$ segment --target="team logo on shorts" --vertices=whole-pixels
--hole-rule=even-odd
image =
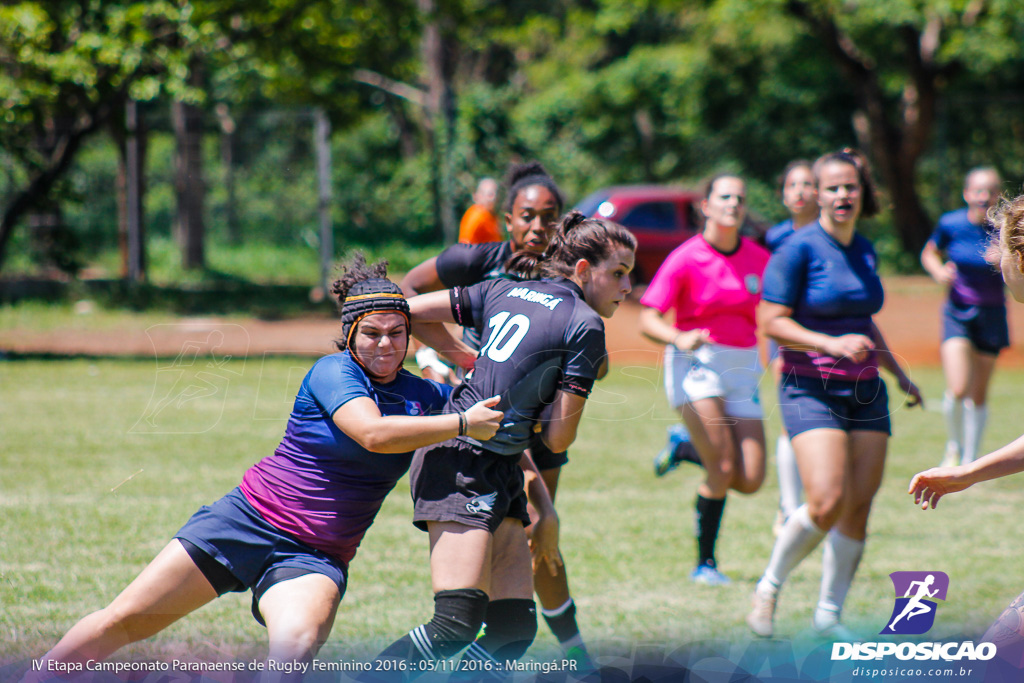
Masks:
[[[745,285],[749,294],[756,294],[760,292],[760,278],[754,274],[749,274],[745,276]]]
[[[466,503],[466,509],[470,512],[476,514],[493,511],[493,507],[497,498],[497,492],[475,497]]]
[[[910,570],[890,573],[895,588],[895,605],[887,624],[880,634],[920,635],[930,630],[934,623],[937,606],[937,601],[945,601],[949,585],[949,576],[943,572],[937,571],[914,572]]]

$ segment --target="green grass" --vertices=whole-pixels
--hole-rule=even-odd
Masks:
[[[21,361],[0,363],[0,408],[3,422],[0,479],[0,662],[43,653],[81,616],[106,604],[148,562],[199,505],[210,502],[236,485],[247,466],[276,447],[297,385],[311,361],[291,358],[246,359],[215,369],[200,365],[180,375],[163,361]],[[756,496],[730,496],[719,545],[720,566],[735,582],[724,588],[697,587],[687,580],[695,558],[691,511],[700,471],[688,465],[662,479],[654,479],[650,464],[671,421],[655,367],[618,367],[595,391],[559,488],[563,547],[584,634],[607,652],[631,653],[638,643],[663,650],[711,638],[740,643],[750,639],[743,624],[751,588],[768,561],[777,496],[773,460],[765,487]],[[847,624],[867,635],[880,631],[892,607],[893,589],[887,574],[901,570],[939,570],[950,574],[950,592],[928,640],[982,631],[1024,586],[1019,568],[1024,554],[1013,534],[1019,512],[1019,478],[992,482],[942,501],[942,510],[921,512],[904,492],[911,474],[938,462],[944,441],[944,425],[937,406],[943,382],[937,369],[914,368],[916,378],[933,401],[928,411],[897,409],[886,478],[875,504],[867,551],[845,609]],[[323,657],[362,657],[431,616],[426,536],[411,526],[407,480],[403,480],[388,500],[351,568],[350,585]],[[247,596],[231,594],[119,656],[260,657],[266,633],[250,617]],[[794,572],[780,600],[777,631],[783,639],[804,633],[819,589],[820,550]],[[1018,397],[1024,371],[1000,370],[993,381],[987,447],[1002,445],[1020,434]],[[192,384],[210,389],[207,396],[183,402],[165,401]],[[764,387],[770,444],[778,426],[771,386]],[[554,649],[553,638],[543,625],[533,653]]]

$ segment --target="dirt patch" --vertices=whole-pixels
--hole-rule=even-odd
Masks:
[[[184,355],[253,356],[288,354],[319,356],[334,351],[333,340],[341,332],[337,319],[320,317],[273,321],[249,319],[229,321],[213,317],[175,319],[166,323],[99,331],[84,330],[35,332],[18,329],[0,331],[0,350],[22,354],[155,357],[172,358]],[[944,296],[943,289],[925,277],[886,278],[886,304],[877,319],[893,350],[908,364],[938,365],[939,361],[940,312]],[[661,347],[645,339],[639,332],[639,315],[641,308],[635,301],[627,301],[607,325],[607,341],[613,363],[654,365],[659,362]],[[1024,315],[1016,314],[1011,304],[1011,339],[1024,341]],[[1024,355],[1019,346],[1004,352],[1000,360],[1001,365],[1024,366]]]

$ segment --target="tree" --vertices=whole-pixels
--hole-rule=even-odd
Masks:
[[[997,0],[961,0],[943,3],[914,0],[858,0],[852,3],[829,0],[767,0],[758,10],[780,10],[797,21],[800,30],[829,58],[854,95],[856,110],[851,114],[860,145],[868,151],[892,200],[892,218],[904,250],[916,255],[929,237],[932,225],[920,198],[918,166],[933,142],[937,113],[944,99],[971,82],[992,77],[1000,67],[1011,61],[1021,66],[1017,40],[1024,25],[1017,5]]]
[[[11,197],[0,218],[0,264],[2,268],[10,238],[17,225],[31,212],[56,211],[60,204],[51,194],[84,141],[121,113],[129,96],[142,101],[156,96],[163,88],[182,90],[179,74],[185,62],[178,31],[186,18],[179,7],[169,2],[121,3],[50,0],[43,2],[22,2],[0,6],[0,99],[4,110],[1,137],[4,148],[18,166],[23,182]]]

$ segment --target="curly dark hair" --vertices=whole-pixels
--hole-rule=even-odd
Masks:
[[[359,282],[375,278],[387,278],[388,261],[383,259],[371,265],[367,264],[365,255],[357,250],[348,262],[339,266],[341,273],[340,278],[334,281],[331,287],[331,292],[337,299],[337,304],[340,310],[351,287]]]
[[[987,218],[994,228],[993,233],[993,247],[998,255],[1000,251],[1000,241],[1007,248],[1013,257],[1015,266],[1024,274],[1024,193],[1014,198],[1001,197],[997,205],[989,209]]]

